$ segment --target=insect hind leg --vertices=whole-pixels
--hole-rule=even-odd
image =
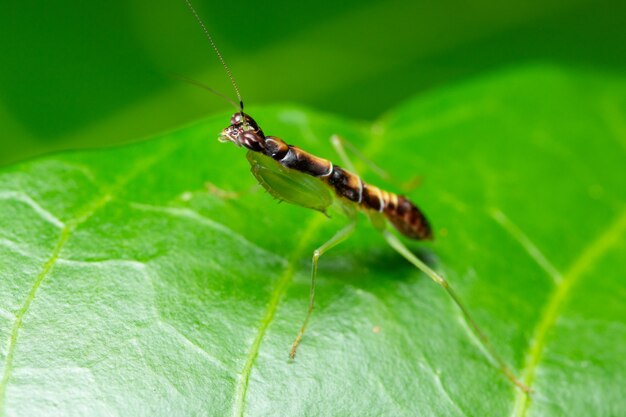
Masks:
[[[465,319],[473,332],[477,337],[480,344],[488,354],[488,359],[493,360],[508,379],[525,393],[529,393],[530,389],[515,376],[507,364],[497,352],[486,335],[478,325],[466,307],[446,279],[432,269],[411,252],[395,235],[388,231],[384,231],[383,234],[389,245],[412,264],[443,288],[461,311]]]
[[[314,251],[312,259],[311,281],[310,288],[308,309],[302,325],[292,345],[290,352],[290,358],[295,360],[296,351],[304,334],[311,315],[314,308],[315,296],[315,285],[318,268],[319,259],[323,254],[337,245],[348,239],[355,229],[356,224],[356,220],[352,219],[349,224],[340,230],[330,239]]]
[[[354,154],[362,161],[375,173],[382,178],[386,180],[390,179],[390,175],[363,154],[358,148],[348,141],[337,134],[331,136],[330,141],[333,147],[347,170],[352,172],[358,174],[354,165],[349,158],[346,152],[346,148],[349,148],[352,153]]]
[[[367,167],[382,179],[388,181],[393,181],[399,184],[402,191],[406,193],[410,192],[417,188],[421,185],[423,178],[417,174],[408,180],[401,181],[390,174],[364,155],[358,148],[344,138],[338,135],[332,135],[330,141],[333,147],[340,158],[343,165],[348,171],[358,174],[354,165],[349,158],[346,151],[346,147],[361,160],[365,163]]]

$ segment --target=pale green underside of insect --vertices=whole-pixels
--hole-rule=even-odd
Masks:
[[[273,197],[286,202],[306,208],[316,210],[328,215],[330,211],[339,213],[353,219],[357,215],[358,206],[353,202],[343,198],[337,197],[331,187],[319,178],[283,166],[273,159],[258,152],[248,151],[247,158],[251,166],[251,171],[257,180]],[[380,230],[385,228],[385,219],[380,213],[367,210],[366,214],[374,226]]]
[[[312,176],[283,166],[273,159],[258,152],[248,151],[247,158],[251,166],[251,171],[259,183],[273,196],[279,200],[311,209],[326,213],[329,207],[338,199],[334,198],[332,191],[325,183],[318,178]]]

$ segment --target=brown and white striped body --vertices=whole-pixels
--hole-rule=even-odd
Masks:
[[[382,190],[377,187],[366,183],[357,175],[346,170],[326,159],[320,158],[297,147],[288,144],[279,138],[271,136],[265,136],[254,120],[250,116],[237,112],[231,119],[231,125],[222,132],[221,138],[245,147],[253,151],[262,153],[272,158],[285,167],[299,171],[320,179],[329,185],[340,198],[350,201],[362,210],[373,210],[384,214],[397,230],[409,238],[424,240],[433,238],[431,227],[423,213],[406,197]]]

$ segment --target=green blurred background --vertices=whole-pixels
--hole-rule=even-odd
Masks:
[[[296,102],[354,118],[370,120],[409,96],[457,80],[527,62],[544,62],[623,74],[626,68],[626,1],[551,0],[477,1],[394,1],[366,0],[296,2],[284,0],[269,2],[242,1],[224,2],[194,0],[196,5],[237,79],[249,109],[267,102]],[[202,81],[228,94],[234,95],[224,72],[183,0],[89,2],[72,0],[61,2],[4,2],[0,6],[0,166],[54,150],[108,145],[140,139],[219,111],[229,111],[228,104],[202,90],[172,78],[173,72]]]

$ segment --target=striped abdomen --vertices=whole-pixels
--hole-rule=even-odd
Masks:
[[[430,226],[425,216],[412,202],[405,197],[379,189],[362,181],[360,177],[340,167],[325,159],[317,157],[301,149],[287,144],[279,138],[267,136],[265,140],[263,153],[271,157],[285,167],[297,170],[321,179],[331,186],[337,195],[353,202],[366,209],[373,210],[383,213],[396,229],[406,236],[415,239],[421,240],[433,238]]]

